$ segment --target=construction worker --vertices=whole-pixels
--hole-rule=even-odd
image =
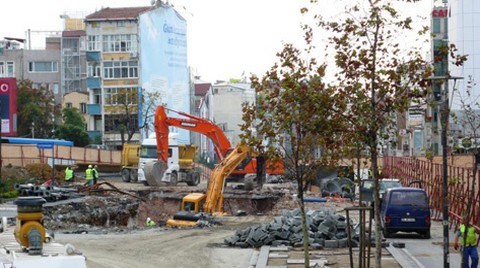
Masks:
[[[65,172],[65,182],[69,184],[72,183],[73,183],[74,179],[74,171],[70,165],[66,167]]]
[[[145,225],[148,227],[153,227],[157,224],[149,217],[147,217]]]
[[[94,184],[93,170],[92,165],[88,165],[88,167],[85,172],[86,178],[86,185],[90,186]]]
[[[94,184],[98,184],[97,183],[99,177],[98,168],[97,164],[96,166],[95,164],[92,170],[93,172],[93,178]]]
[[[477,236],[475,228],[472,226],[468,226],[468,230],[466,227],[466,217],[464,220],[456,234],[454,244],[454,249],[457,250],[459,249],[459,239],[461,245],[460,249],[463,253],[464,259],[464,268],[478,268],[479,258],[477,248]],[[467,232],[466,237],[466,241],[463,241],[465,232]],[[469,264],[469,257],[472,262],[470,267]]]

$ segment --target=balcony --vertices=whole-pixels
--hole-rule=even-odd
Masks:
[[[100,104],[87,104],[87,114],[92,115],[101,115],[101,108]]]
[[[100,62],[101,58],[101,56],[100,51],[87,51],[86,53],[86,57],[87,61]]]
[[[91,88],[89,89],[96,88],[100,88],[101,86],[101,81],[100,77],[87,77],[87,88]]]

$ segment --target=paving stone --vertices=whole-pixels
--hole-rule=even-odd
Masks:
[[[338,240],[325,240],[325,248],[338,248]]]
[[[289,255],[285,253],[271,253],[270,251],[269,256],[269,258],[277,259],[281,258],[285,258],[285,259],[289,257]]]

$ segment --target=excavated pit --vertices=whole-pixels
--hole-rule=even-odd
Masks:
[[[44,207],[44,225],[51,230],[61,230],[73,232],[80,232],[98,230],[125,230],[143,228],[145,220],[149,217],[161,226],[179,210],[182,197],[191,192],[199,192],[190,188],[186,191],[181,187],[154,188],[128,191],[132,194],[140,197],[145,201],[117,193],[111,193],[104,195],[92,195],[58,202],[50,203]],[[240,212],[249,215],[267,214],[273,209],[278,200],[284,196],[284,192],[259,192],[255,193],[244,191],[230,191],[225,193],[224,210],[228,215],[236,215]]]

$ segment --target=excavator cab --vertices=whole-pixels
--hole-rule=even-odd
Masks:
[[[206,198],[206,195],[202,193],[190,193],[182,199],[180,211],[197,212],[195,213],[204,211],[203,210],[203,206],[205,202]]]

